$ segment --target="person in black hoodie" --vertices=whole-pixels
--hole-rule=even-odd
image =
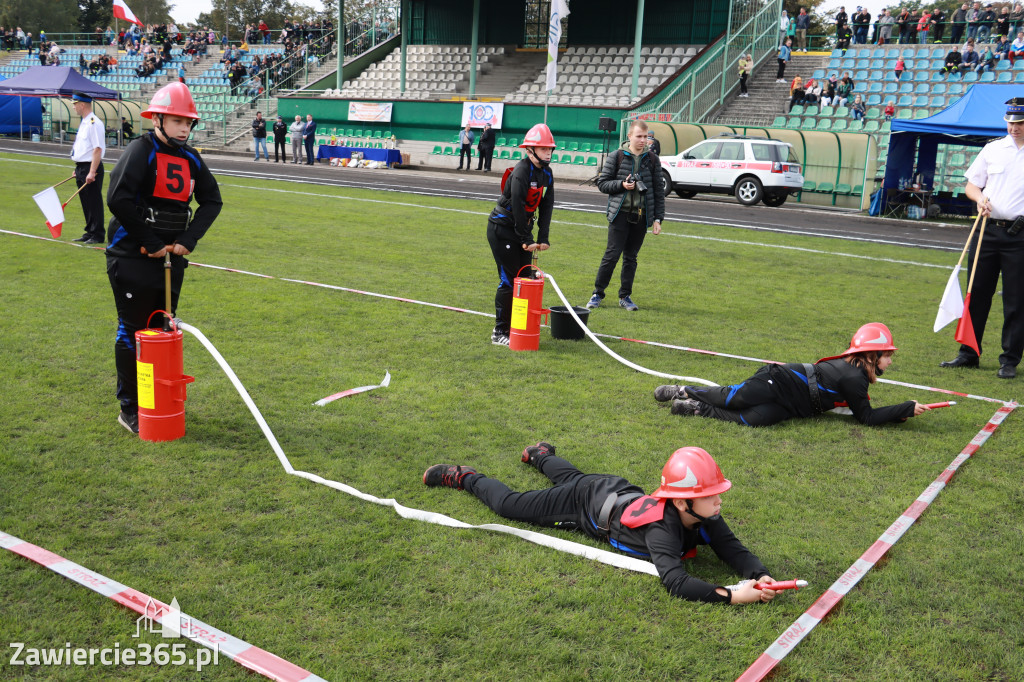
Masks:
[[[618,294],[620,307],[635,312],[639,307],[630,299],[637,265],[637,257],[649,226],[654,236],[660,234],[665,208],[665,197],[659,156],[647,148],[648,125],[642,120],[632,120],[629,127],[627,139],[620,148],[608,155],[597,181],[598,189],[609,196],[606,215],[609,222],[607,246],[596,275],[593,293],[586,305],[588,309],[598,308],[605,296],[605,291],[621,255],[623,260]]]
[[[499,283],[495,297],[495,324],[491,337],[492,344],[508,346],[511,327],[513,282],[523,267],[530,264],[533,253],[549,249],[548,234],[554,200],[553,176],[549,166],[551,155],[556,145],[550,130],[546,124],[541,123],[533,126],[527,133],[520,146],[526,150],[526,157],[505,171],[501,184],[501,195],[488,220],[487,237],[499,274]],[[536,222],[538,234],[534,240],[533,227]]]
[[[653,563],[663,585],[672,595],[686,600],[740,605],[773,600],[775,591],[753,585],[774,582],[762,562],[738,540],[721,516],[721,495],[732,486],[712,457],[698,446],[677,449],[663,467],[660,487],[650,495],[624,478],[612,475],[583,473],[568,461],[555,455],[555,446],[542,442],[523,450],[521,461],[534,467],[555,484],[549,488],[519,493],[511,491],[505,484],[463,465],[437,464],[424,471],[423,480],[428,487],[445,487],[468,491],[502,517],[531,523],[544,527],[577,530],[598,541],[605,542],[626,555]],[[694,558],[700,545],[708,546],[719,558],[747,580],[732,586],[715,585],[689,575],[683,561]]]
[[[849,350],[838,356],[823,358],[814,364],[789,363],[764,365],[754,376],[740,384],[718,387],[664,385],[655,390],[655,399],[661,402],[673,401],[671,413],[682,416],[700,416],[752,426],[766,426],[797,417],[810,417],[840,407],[847,407],[860,423],[870,426],[902,421],[927,411],[928,407],[912,400],[886,407],[872,408],[867,388],[890,366],[895,350],[892,334],[883,323],[867,323],[854,334]]]
[[[197,151],[186,143],[199,117],[188,86],[174,81],[157,91],[142,117],[154,119],[154,130],[132,142],[119,159],[111,174],[106,203],[113,216],[108,224],[107,273],[113,291],[118,318],[115,346],[117,381],[116,395],[122,408],[117,421],[131,432],[138,434],[138,395],[135,332],[146,327],[155,312],[165,308],[164,258],[169,256],[171,283],[171,317],[175,314],[189,255],[220,213],[222,202],[217,181]],[[193,214],[190,206],[193,197],[199,206]]]
[[[485,172],[490,172],[493,153],[495,146],[495,134],[489,122],[485,123],[478,142],[478,164],[477,171],[482,170]]]
[[[273,127],[275,155],[275,163],[280,162],[287,163],[286,146],[286,138],[290,127],[284,122],[282,116],[278,115]]]

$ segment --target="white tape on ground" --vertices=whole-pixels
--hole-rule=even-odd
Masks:
[[[451,527],[494,531],[513,535],[534,543],[617,567],[648,574],[658,575],[652,563],[626,556],[539,533],[498,524],[472,525],[444,515],[407,507],[390,498],[384,499],[362,492],[351,486],[309,473],[295,470],[249,394],[227,362],[209,340],[196,328],[179,320],[176,326],[183,331],[193,334],[215,359],[232,383],[257,422],[286,472],[375,504],[392,507],[401,517]]]

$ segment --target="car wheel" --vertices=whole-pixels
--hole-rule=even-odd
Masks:
[[[777,194],[775,195],[765,195],[762,200],[765,205],[772,207],[778,207],[784,204],[787,199],[787,194]]]
[[[763,191],[761,182],[756,177],[744,177],[739,180],[735,188],[735,196],[738,202],[743,205],[748,206],[754,205],[762,199]]]
[[[663,171],[662,176],[663,192],[666,197],[672,189],[673,183],[672,179],[670,175],[667,171]]]
[[[689,199],[693,198],[697,193],[692,191],[678,190],[678,189],[674,191],[678,197],[685,199]]]

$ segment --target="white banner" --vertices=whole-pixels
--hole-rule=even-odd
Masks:
[[[382,122],[391,122],[392,116],[393,103],[367,102],[349,102],[348,121]]]
[[[468,124],[474,128],[482,128],[485,123],[489,123],[493,129],[497,130],[502,127],[503,106],[503,102],[463,102],[463,107],[461,125],[464,128]]]
[[[558,48],[562,33],[561,21],[570,14],[566,0],[551,0],[549,26],[549,48],[547,64],[547,71],[546,90],[552,90],[556,87],[557,75],[557,64]]]

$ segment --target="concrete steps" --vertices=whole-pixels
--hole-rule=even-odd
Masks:
[[[515,51],[514,46],[506,46],[506,52],[499,68],[493,69],[485,75],[477,75],[476,94],[482,96],[502,97],[516,91],[522,84],[533,82],[545,67],[547,57],[546,53],[540,52]]]
[[[747,83],[749,98],[737,98],[739,91],[737,86],[733,96],[712,120],[723,125],[769,126],[777,116],[786,114],[790,97],[789,86],[795,76],[799,75],[806,80],[816,69],[826,68],[830,57],[827,55],[795,53],[786,69],[786,83],[775,83],[778,66],[776,59],[768,60],[751,74]]]

